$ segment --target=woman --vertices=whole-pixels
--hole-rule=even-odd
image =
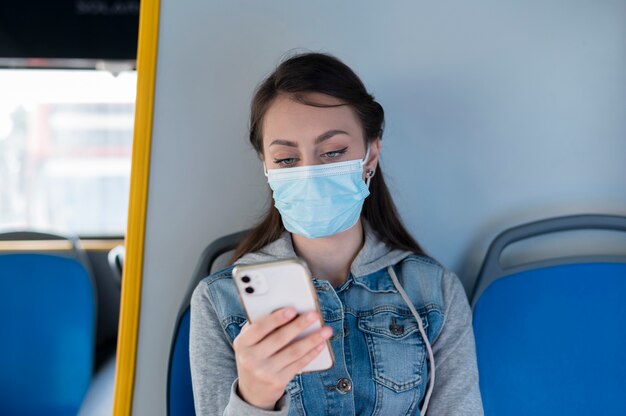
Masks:
[[[262,161],[275,203],[239,246],[233,258],[234,264],[247,264],[298,256],[308,263],[326,326],[294,343],[288,344],[317,317],[314,312],[296,317],[293,309],[284,308],[248,325],[232,279],[232,266],[206,277],[195,290],[191,302],[190,358],[196,411],[197,415],[482,415],[470,308],[459,278],[424,253],[400,221],[378,165],[385,113],[352,70],[333,56],[309,52],[287,59],[258,87],[251,106],[250,141]],[[328,338],[335,357],[334,367],[321,372],[297,374],[317,355]]]

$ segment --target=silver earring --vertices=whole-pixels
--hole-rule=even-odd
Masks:
[[[368,169],[367,176],[371,178],[374,174],[374,170],[370,169],[369,171]]]

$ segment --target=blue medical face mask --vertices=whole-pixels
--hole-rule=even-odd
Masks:
[[[369,145],[365,157],[366,158],[341,162],[286,168],[270,169],[265,172],[272,190],[276,208],[280,212],[283,223],[286,229],[291,232],[309,238],[317,238],[330,236],[346,230],[355,225],[359,218],[364,200],[369,194],[369,175],[366,183],[363,179],[363,166],[369,155]]]

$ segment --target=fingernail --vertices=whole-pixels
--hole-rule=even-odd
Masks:
[[[284,316],[287,318],[292,318],[296,315],[296,311],[295,310],[290,308],[291,309],[287,309],[284,313]]]
[[[325,338],[327,338],[331,336],[333,331],[332,332],[332,328],[327,326],[328,327],[324,327],[321,331],[321,336]]]

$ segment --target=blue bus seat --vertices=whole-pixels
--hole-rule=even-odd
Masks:
[[[65,256],[35,253],[0,254],[0,330],[2,342],[0,348],[0,413],[12,415],[76,415],[92,377],[95,341],[96,305],[95,289],[90,275],[79,260]]]
[[[175,416],[190,415],[195,415],[189,357],[190,309],[188,305],[179,321],[176,331],[176,335],[171,353],[170,368],[168,382],[168,405],[169,415]]]
[[[195,415],[189,356],[189,336],[190,300],[194,289],[203,278],[209,275],[217,259],[223,254],[234,249],[249,231],[246,230],[227,235],[216,240],[205,249],[195,270],[193,278],[179,313],[170,350],[170,357],[168,373],[167,401],[168,415],[172,416]]]
[[[486,416],[549,415],[626,415],[625,385],[626,373],[626,301],[626,257],[590,256],[554,259],[503,269],[498,262],[503,249],[514,242],[548,233],[584,229],[601,229],[626,231],[626,218],[613,216],[580,215],[540,221],[513,228],[499,235],[490,247],[472,296],[473,318],[481,391]]]
[[[90,262],[86,253],[81,247],[80,242],[80,238],[76,235],[65,235],[55,234],[43,231],[35,230],[13,230],[11,231],[3,231],[0,235],[0,241],[66,241],[70,247],[57,250],[46,250],[45,253],[58,254],[74,258],[79,261],[93,280]],[[10,252],[16,253],[23,252],[31,253],[40,251],[33,249],[24,249],[18,247]],[[3,250],[5,253],[10,251]]]

